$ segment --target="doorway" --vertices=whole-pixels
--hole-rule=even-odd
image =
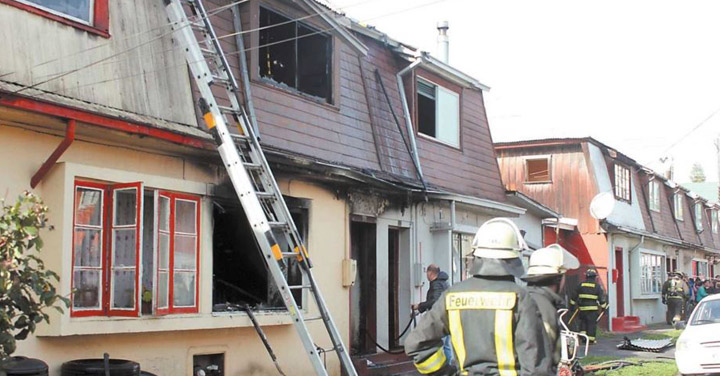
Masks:
[[[395,349],[400,347],[398,335],[399,335],[399,276],[400,270],[399,266],[400,260],[400,229],[390,228],[388,230],[388,315],[389,343],[390,349]]]
[[[352,221],[350,227],[351,256],[357,263],[357,271],[355,283],[351,288],[350,299],[351,344],[350,349],[351,355],[371,354],[376,352],[376,346],[373,340],[377,332],[377,316],[376,287],[377,274],[376,249],[376,223]]]
[[[616,316],[620,317],[624,316],[624,296],[623,259],[623,248],[619,247],[616,247],[615,252],[615,269],[617,274],[616,285],[615,287],[616,291]]]

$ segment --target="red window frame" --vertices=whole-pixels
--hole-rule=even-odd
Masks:
[[[74,294],[71,294],[71,307],[70,311],[71,317],[110,316],[117,316],[138,317],[141,304],[139,288],[141,275],[141,257],[140,253],[142,237],[142,202],[143,188],[142,183],[108,184],[76,180],[74,184],[73,195],[73,215],[72,258],[70,285],[72,289],[74,285],[75,261],[75,236],[77,204],[76,197],[78,188],[90,188],[102,191],[102,201],[101,228],[102,234],[100,255],[101,253],[100,296],[100,309],[78,309],[73,305]],[[112,238],[114,226],[114,216],[113,211],[114,191],[135,187],[137,196],[136,223],[135,221],[136,231],[135,304],[133,309],[115,309],[111,308],[112,270]]]
[[[154,300],[156,306],[155,310],[156,314],[160,315],[186,313],[197,313],[199,305],[199,291],[200,265],[200,220],[201,204],[199,196],[163,191],[158,191],[158,214],[159,212],[160,199],[164,197],[169,199],[169,242],[168,281],[167,286],[168,290],[167,307],[158,307],[160,289],[156,287],[160,284],[156,283],[155,299]],[[178,200],[194,202],[196,210],[195,215],[195,235],[196,239],[195,246],[195,270],[194,289],[195,293],[193,306],[184,307],[174,307],[174,285],[175,265],[176,209],[176,204]],[[156,273],[155,281],[159,281],[160,267],[160,254],[159,238],[160,224],[156,228],[158,239]]]
[[[48,11],[37,6],[15,0],[0,0],[0,4],[6,4],[58,22],[105,38],[109,38],[109,0],[94,0],[92,26],[55,13]]]

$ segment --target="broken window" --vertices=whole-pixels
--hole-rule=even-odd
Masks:
[[[455,147],[459,147],[459,94],[424,80],[418,78],[417,83],[417,100],[418,132]]]
[[[260,76],[307,94],[321,98],[327,102],[332,102],[331,85],[331,37],[300,22],[295,21],[262,7],[260,7],[260,31],[259,68]]]
[[[254,236],[250,225],[238,201],[230,199],[217,199],[213,212],[214,221],[213,242],[213,310],[217,312],[236,310],[246,304],[264,310],[285,309],[285,305],[274,282]],[[300,235],[305,239],[308,231],[308,215],[309,201],[285,196],[286,203]],[[296,259],[288,258],[282,268],[289,285],[301,285],[304,280]],[[293,294],[298,305],[302,306],[303,296],[302,290],[294,290]],[[275,234],[281,248],[289,252],[288,247],[280,233]]]
[[[543,157],[541,158],[529,158],[525,160],[526,168],[526,182],[551,182],[550,167],[550,157]]]

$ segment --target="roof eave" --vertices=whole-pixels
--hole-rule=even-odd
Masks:
[[[419,57],[422,61],[425,68],[441,76],[464,86],[484,91],[490,91],[490,87],[481,83],[476,79],[440,60],[431,56],[429,53],[422,52]]]
[[[364,56],[368,55],[368,47],[349,32],[347,28],[325,10],[321,8],[319,4],[312,0],[292,0],[301,6],[303,6],[309,11],[319,16],[332,27],[337,34],[342,38],[357,52]]]

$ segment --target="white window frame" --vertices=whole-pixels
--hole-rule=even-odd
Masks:
[[[436,136],[428,135],[421,132],[418,125],[418,135],[449,146],[459,149],[461,140],[461,120],[460,116],[461,112],[460,110],[461,104],[460,99],[460,94],[426,78],[418,76],[417,81],[421,81],[426,84],[435,87],[435,96],[434,100],[435,104],[435,130]],[[441,123],[440,108],[440,94],[441,89],[443,93],[456,97],[458,106],[457,107],[457,144],[439,138],[437,137],[440,128],[443,123]],[[416,96],[419,94],[416,89]]]
[[[614,194],[617,199],[628,202],[632,202],[632,174],[629,167],[622,164],[616,162],[614,165]],[[622,195],[626,189],[627,197]]]
[[[50,8],[44,6],[36,3],[30,0],[13,0],[20,3],[36,8],[40,9],[44,11],[67,19],[90,26],[94,26],[94,16],[95,0],[89,0],[89,21],[84,20]]]
[[[718,234],[718,210],[714,208],[712,209],[711,210],[711,227],[712,233]]]
[[[666,255],[659,253],[642,250],[639,255],[640,279],[640,290],[642,295],[658,295],[662,293],[662,284],[665,279],[666,259]]]
[[[700,202],[695,202],[694,211],[694,220],[697,232],[701,232],[703,229],[703,204]]]
[[[684,200],[683,193],[679,192],[675,192],[673,199],[674,209],[674,217],[676,220],[683,221],[684,219],[683,212]]]
[[[657,212],[661,212],[660,197],[660,183],[656,180],[652,179],[649,183],[649,206],[651,211]]]

